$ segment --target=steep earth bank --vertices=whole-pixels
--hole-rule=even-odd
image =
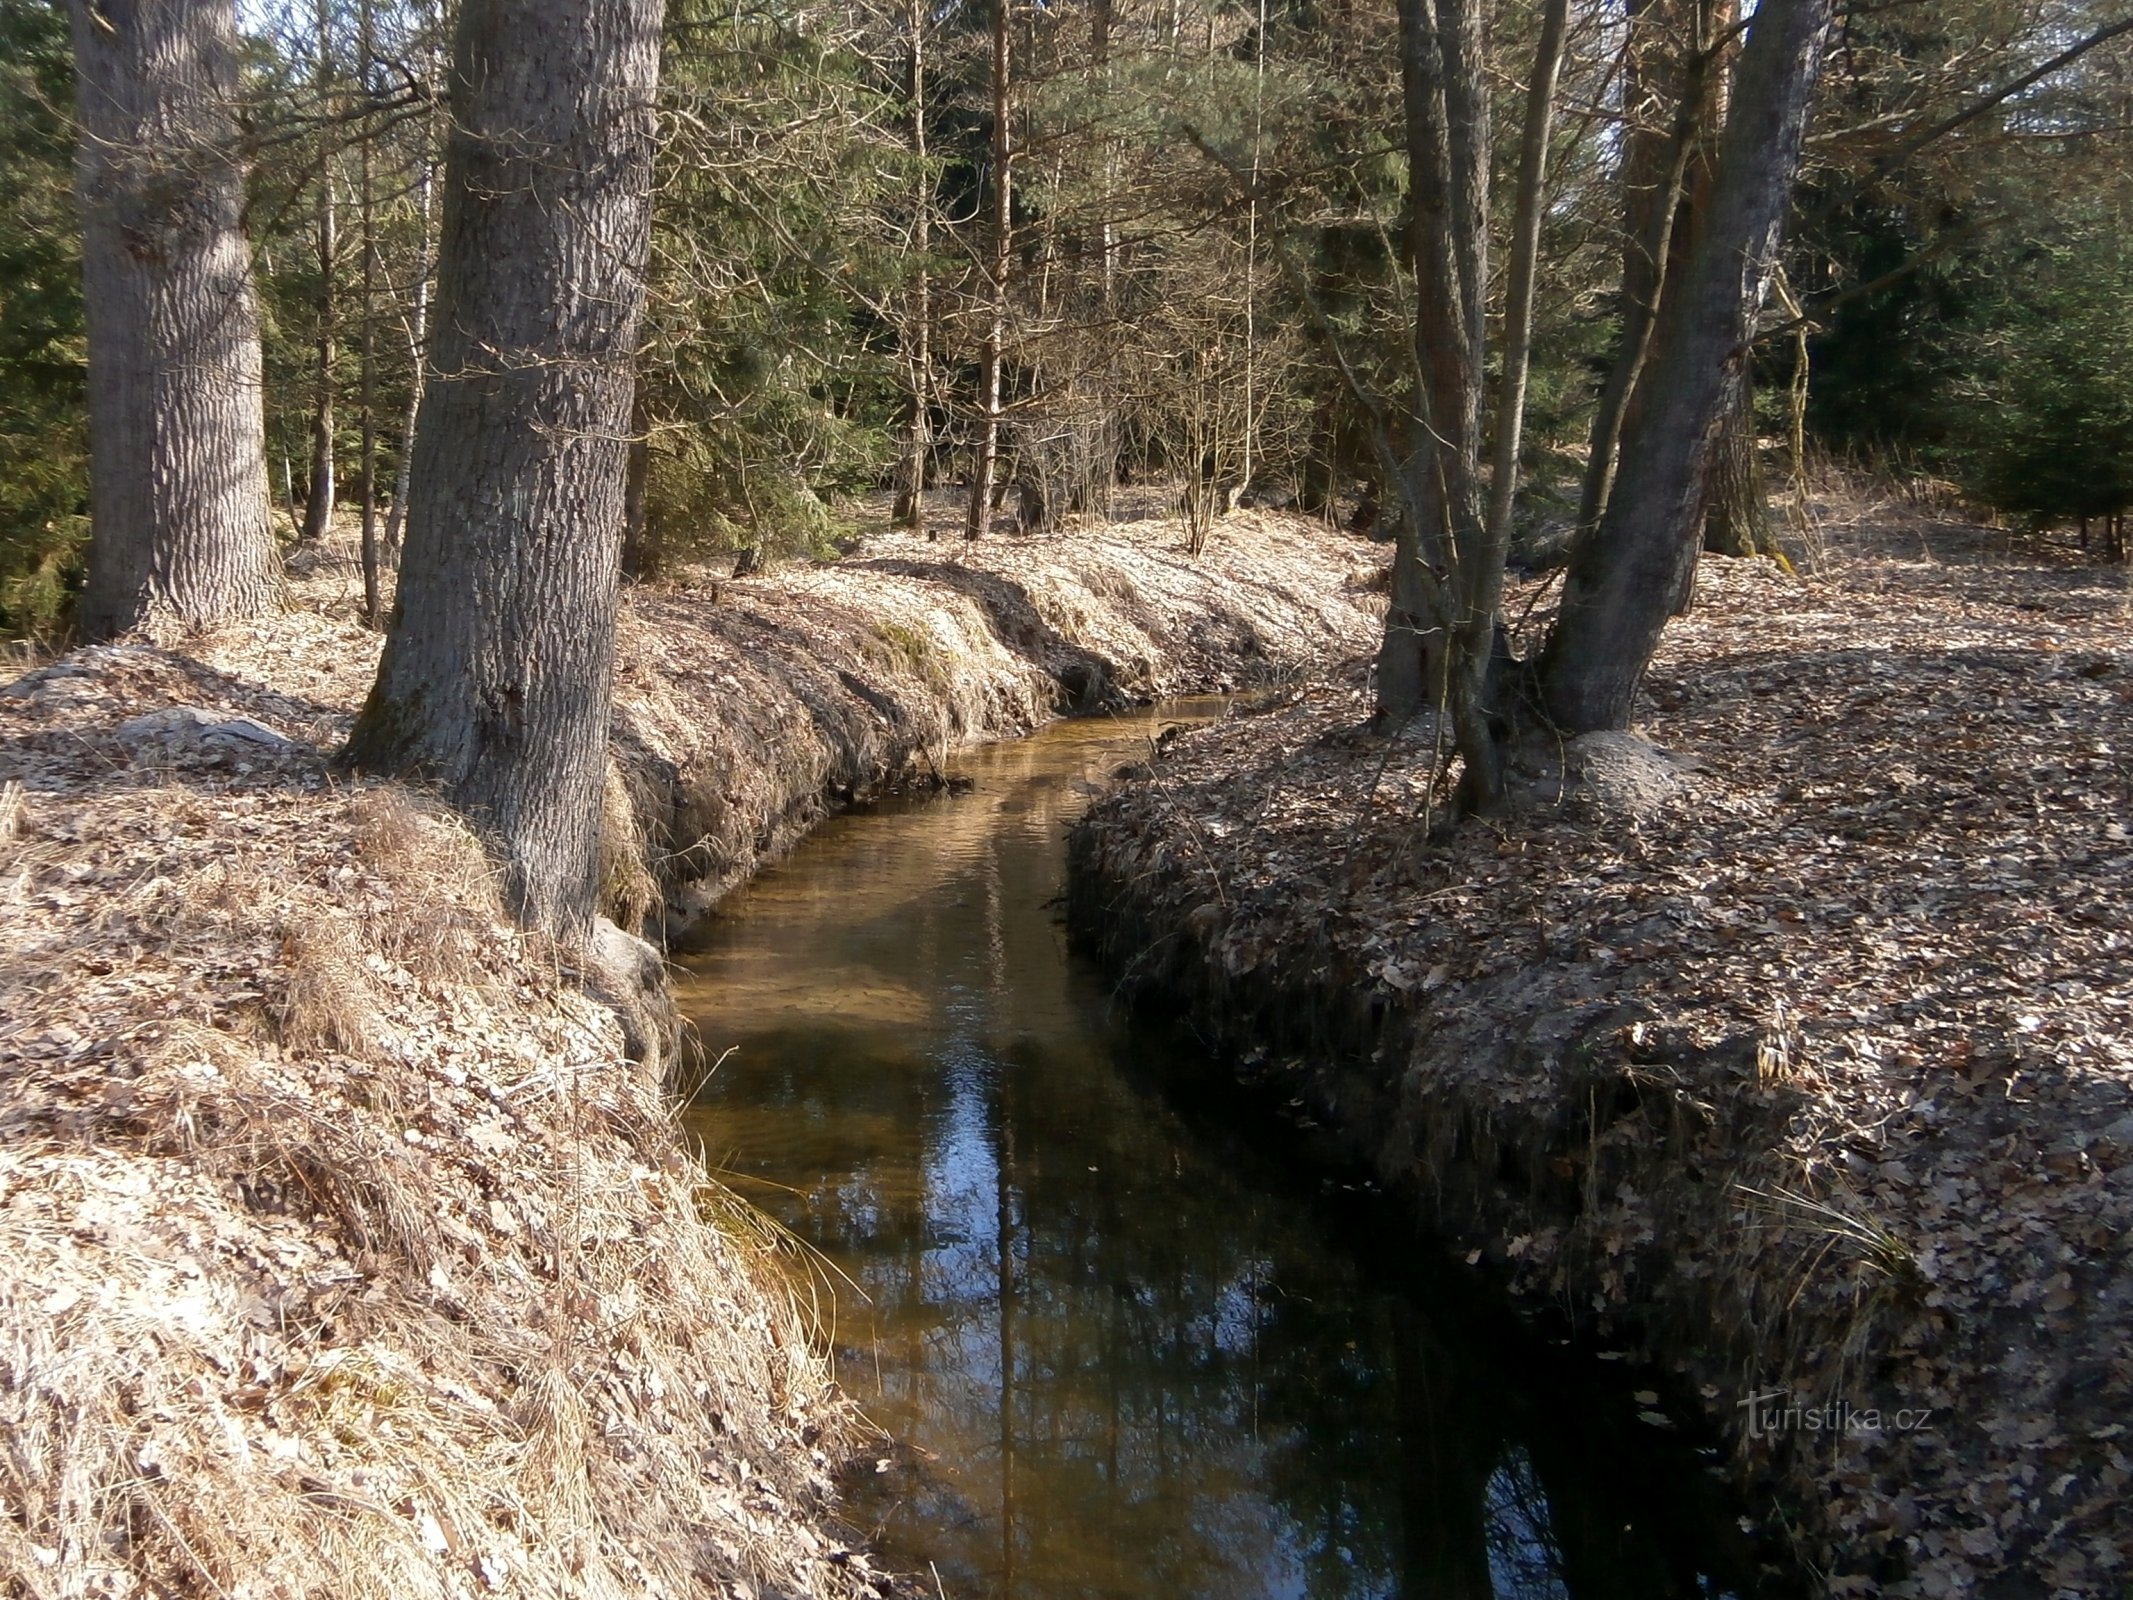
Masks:
[[[775,1237],[703,1176],[614,1014],[571,981],[580,959],[508,928],[482,850],[455,818],[401,786],[350,780],[329,765],[374,667],[376,639],[355,624],[353,564],[329,549],[295,580],[285,615],[208,637],[81,650],[0,688],[0,1290],[0,1592],[11,1596],[238,1595],[599,1595],[868,1596],[894,1587],[837,1539],[827,1473],[857,1425],[819,1358]],[[633,594],[626,626],[610,819],[612,910],[656,926],[663,896],[701,906],[830,806],[894,782],[956,742],[1019,731],[1066,706],[1280,676],[1368,642],[1368,550],[1296,524],[1239,518],[1203,565],[1166,554],[1164,529],[959,549],[887,543],[842,566]]]
[[[1673,630],[1648,686],[1643,731],[1662,751],[1615,738],[1570,750],[1597,778],[1521,815],[1432,837],[1428,810],[1442,800],[1427,729],[1388,741],[1361,732],[1368,699],[1355,671],[1307,689],[1285,709],[1190,735],[1095,809],[1073,840],[1072,916],[1129,991],[1189,1009],[1275,1103],[1327,1129],[1410,1198],[1446,1242],[1535,1305],[1680,1374],[1663,1406],[1714,1425],[1835,1594],[2123,1595],[2133,1552],[2127,1425],[2133,1405],[2133,928],[2123,896],[2133,865],[2133,700],[2126,577],[1962,527],[1905,526],[1881,538],[1839,538],[1818,576],[1796,582],[1765,563],[1706,560],[1696,616]]]

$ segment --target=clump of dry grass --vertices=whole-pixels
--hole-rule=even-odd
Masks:
[[[364,954],[353,926],[333,915],[316,921],[298,914],[290,923],[282,951],[289,975],[280,1008],[281,1037],[288,1048],[307,1055],[330,1049],[363,1060],[372,1060],[378,1041],[379,1020],[364,967]]]
[[[34,795],[0,899],[0,1405],[0,1594],[32,1600],[82,1596],[587,1596],[867,1592],[864,1563],[832,1549],[827,1471],[848,1422],[782,1267],[689,1157],[658,1085],[622,1061],[613,1017],[560,978],[555,953],[505,925],[482,849],[456,820],[397,789],[336,790],[315,754],[251,776],[169,763],[152,773],[114,759],[106,729],[175,696],[161,662],[120,650],[97,664],[93,694],[0,701],[0,783],[19,776]]]
[[[957,746],[1021,734],[1067,709],[1094,710],[1127,699],[1226,689],[1272,681],[1372,646],[1382,605],[1351,580],[1383,564],[1382,550],[1297,519],[1247,512],[1225,519],[1204,558],[1189,560],[1176,522],[1077,529],[1049,538],[946,547],[904,534],[869,539],[859,558],[710,588],[674,586],[631,594],[618,655],[618,711],[629,736],[617,746],[636,838],[651,843],[661,897],[684,914],[703,908],[803,835],[827,811],[907,781],[937,782]],[[610,875],[608,897],[627,912],[650,892],[642,883]],[[648,858],[617,846],[617,862]]]

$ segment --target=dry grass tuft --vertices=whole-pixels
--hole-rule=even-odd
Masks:
[[[379,876],[386,892],[377,899],[365,924],[368,939],[382,955],[407,967],[417,978],[440,987],[488,988],[499,976],[490,958],[496,925],[505,921],[498,878],[482,843],[457,815],[401,789],[380,787],[358,795],[351,812],[356,851],[362,862]]]
[[[279,1018],[283,1042],[289,1049],[306,1053],[332,1049],[366,1061],[374,1058],[381,1023],[364,966],[365,954],[355,929],[343,919],[329,915],[320,920],[293,920],[285,937],[283,955],[289,974]]]
[[[506,927],[483,853],[458,822],[399,790],[337,790],[317,759],[251,775],[202,766],[113,767],[97,730],[199,690],[169,682],[168,659],[122,649],[95,658],[86,690],[0,701],[0,778],[32,791],[0,903],[0,1439],[0,1595],[23,1600],[86,1596],[675,1596],[717,1593],[862,1594],[863,1564],[830,1562],[828,1465],[849,1423],[774,1248],[708,1192],[658,1085],[624,1064],[610,1013],[559,979],[553,953]]]

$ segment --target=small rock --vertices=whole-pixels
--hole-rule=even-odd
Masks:
[[[175,706],[136,716],[121,724],[116,731],[120,741],[129,745],[160,741],[190,742],[205,737],[205,731],[217,725],[218,719],[214,713],[193,706]]]
[[[294,743],[289,738],[253,719],[246,717],[237,717],[217,724],[207,729],[204,739],[227,739],[271,747],[285,747]]]

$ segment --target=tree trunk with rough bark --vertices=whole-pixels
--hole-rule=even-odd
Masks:
[[[92,535],[80,628],[89,639],[107,638],[158,619],[201,626],[257,614],[272,604],[277,590],[264,449],[259,315],[242,215],[244,184],[234,107],[238,86],[236,18],[232,0],[73,0],[71,12],[81,130],[76,186],[83,219],[84,298],[88,329]]]
[[[1703,549],[1728,556],[1778,555],[1780,551],[1760,458],[1753,389],[1750,374],[1744,371],[1736,394],[1723,423],[1715,452],[1704,525]]]
[[[1560,611],[1539,664],[1542,692],[1550,719],[1566,734],[1624,728],[1666,619],[1685,596],[1697,556],[1711,468],[1721,425],[1743,378],[1754,316],[1760,306],[1801,153],[1806,119],[1830,15],[1830,0],[1761,0],[1743,49],[1710,205],[1686,268],[1662,307],[1639,403],[1625,428],[1616,483],[1601,520],[1573,548]]]
[[[662,3],[650,0],[465,0],[455,39],[432,369],[416,432],[407,542],[392,623],[378,677],[353,733],[347,756],[357,767],[435,782],[490,838],[504,860],[508,901],[519,920],[571,943],[583,942],[596,909],[599,816],[606,755],[636,331],[643,305]]]
[[[1417,380],[1416,410],[1397,475],[1402,501],[1385,635],[1378,662],[1378,721],[1398,728],[1426,709],[1446,712],[1467,761],[1470,787],[1494,794],[1498,759],[1480,696],[1496,618],[1487,598],[1492,579],[1479,571],[1487,541],[1479,478],[1486,298],[1489,140],[1482,84],[1482,8],[1477,0],[1401,0],[1402,95],[1411,174],[1406,248],[1416,288],[1413,357]],[[1466,658],[1479,637],[1479,662]]]

